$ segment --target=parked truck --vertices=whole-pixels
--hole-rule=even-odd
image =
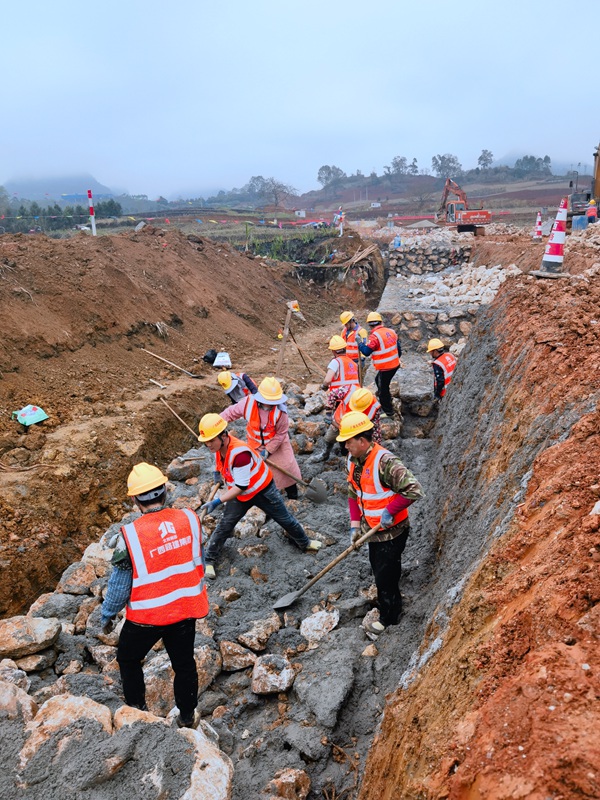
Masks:
[[[489,210],[482,209],[470,209],[466,193],[454,180],[447,178],[442,195],[440,207],[436,215],[436,221],[440,224],[448,226],[456,226],[457,232],[472,232],[481,236],[485,231],[484,225],[490,223],[493,217]],[[451,195],[456,196],[456,200],[449,200]]]

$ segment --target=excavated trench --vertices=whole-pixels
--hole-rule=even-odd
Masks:
[[[372,577],[365,549],[342,562],[284,613],[273,614],[272,603],[302,585],[347,547],[347,507],[343,459],[336,453],[325,463],[315,461],[313,450],[325,428],[322,409],[306,415],[304,387],[288,386],[291,433],[304,479],[320,476],[330,490],[327,504],[317,507],[302,499],[289,504],[309,533],[326,545],[316,556],[297,553],[275,525],[254,514],[226,545],[216,581],[210,584],[211,614],[199,627],[196,642],[202,653],[200,712],[234,766],[232,798],[259,797],[279,770],[303,771],[311,780],[280,796],[304,798],[382,798],[571,797],[563,791],[529,792],[513,766],[516,784],[479,794],[476,785],[477,764],[469,763],[468,743],[479,721],[473,718],[484,691],[492,693],[484,668],[494,660],[481,649],[500,603],[476,577],[483,572],[495,586],[520,568],[521,552],[503,559],[489,554],[513,534],[532,485],[545,486],[535,461],[576,439],[584,451],[597,454],[598,383],[584,387],[565,383],[559,393],[547,384],[547,369],[563,370],[565,342],[573,332],[549,285],[540,286],[524,276],[508,282],[492,305],[470,314],[469,338],[438,416],[433,408],[430,368],[423,357],[423,336],[410,338],[405,371],[399,375],[405,422],[401,437],[396,423],[385,424],[386,446],[397,453],[423,484],[427,497],[411,508],[411,533],[403,561],[403,619],[371,644],[359,624],[373,606]],[[118,673],[107,647],[98,655],[98,611],[93,613],[81,634],[62,632],[60,646],[63,669],[60,690],[91,697],[113,709],[119,707]],[[128,454],[163,463],[192,441],[162,410],[147,429],[156,431]],[[252,691],[253,659],[267,655],[288,661],[295,675],[292,688],[264,695]],[[149,710],[164,717],[171,707],[170,678],[164,668],[164,652],[151,652],[146,665]],[[205,451],[191,449],[187,455],[199,455],[195,478],[173,481],[174,502],[197,507],[207,493],[213,467]],[[148,754],[137,753],[133,765],[95,787],[94,799],[109,800],[157,767]],[[505,669],[518,669],[543,637],[532,635],[521,649],[522,630],[504,630]],[[190,393],[176,395],[177,408],[188,421],[218,407],[216,395]],[[57,692],[57,672],[50,669],[31,675],[30,692],[40,703]],[[41,750],[30,780],[44,787],[44,769],[61,770],[60,754]],[[145,783],[148,798],[179,791],[179,783],[165,770],[155,792]],[[590,611],[597,600],[597,588],[584,591],[573,620]],[[242,644],[250,661],[224,665],[227,651]],[[6,798],[29,797],[11,783],[10,769],[3,779]],[[380,309],[393,317],[404,310],[384,295]],[[565,618],[546,637],[553,642],[567,636]],[[568,486],[588,486],[592,477],[584,470]],[[428,308],[421,325],[439,324],[438,313]],[[85,738],[87,757],[93,760],[96,746],[91,736]],[[577,302],[577,288],[568,287],[566,307]],[[464,733],[453,751],[451,740],[459,722]],[[534,532],[527,539],[528,548],[545,544]],[[529,694],[518,697],[521,708],[540,696]],[[588,323],[600,305],[597,297],[588,307]],[[461,764],[468,764],[474,776],[462,778]],[[587,513],[590,494],[575,507]],[[103,537],[104,544],[119,525],[115,522]],[[65,800],[75,796],[58,782]],[[534,788],[547,787],[538,775]],[[162,745],[175,754],[171,740]],[[593,769],[591,758],[580,769]],[[491,730],[505,723],[491,721]]]

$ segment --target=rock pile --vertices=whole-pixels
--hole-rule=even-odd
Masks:
[[[120,625],[107,636],[100,629],[100,606],[110,575],[111,541],[121,525],[134,518],[133,511],[112,527],[63,573],[54,591],[42,595],[24,615],[0,621],[0,737],[9,743],[0,780],[0,796],[17,800],[30,797],[59,795],[68,800],[90,790],[96,800],[109,800],[123,794],[153,798],[245,798],[266,792],[269,797],[304,797],[329,785],[341,786],[356,774],[344,761],[332,759],[332,741],[347,742],[355,733],[343,719],[347,704],[368,696],[360,726],[367,741],[374,729],[392,673],[379,674],[370,666],[379,653],[366,638],[359,622],[374,606],[371,570],[365,552],[345,560],[284,614],[272,611],[273,601],[301,585],[348,546],[348,517],[344,460],[338,452],[326,462],[316,460],[326,426],[323,414],[325,395],[315,386],[304,391],[294,384],[286,385],[294,446],[306,480],[318,474],[330,490],[328,503],[317,507],[304,500],[288,502],[311,537],[320,539],[325,547],[317,554],[301,554],[257,508],[248,513],[226,545],[216,581],[209,584],[210,615],[197,623],[195,649],[200,688],[198,731],[174,728],[173,672],[161,642],[149,654],[144,665],[148,713],[123,706],[116,654]],[[212,476],[212,460],[205,451],[193,449],[167,467],[172,504],[197,509],[208,495]],[[398,449],[400,424],[389,420],[383,427],[387,447]],[[214,529],[215,519],[207,518],[204,528],[206,536]],[[373,700],[381,688],[381,703]]]
[[[406,280],[408,297],[418,297],[423,304],[433,307],[448,305],[490,304],[501,285],[510,277],[522,274],[520,269],[513,264],[506,267],[499,265],[491,266],[481,265],[476,267],[469,264],[458,270],[448,270],[433,277],[429,276],[424,278],[410,277]]]

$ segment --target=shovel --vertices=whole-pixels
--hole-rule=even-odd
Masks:
[[[297,599],[301,596],[335,566],[358,548],[381,528],[380,524],[378,524],[361,537],[348,548],[339,555],[323,569],[304,586],[299,590],[286,594],[274,603],[273,609],[278,610],[282,610],[287,608],[294,604]]]
[[[313,478],[309,483],[297,477],[290,472],[275,464],[270,459],[264,459],[267,465],[278,470],[298,483],[305,487],[305,496],[314,503],[319,504],[326,502],[327,498],[327,486],[323,481],[317,478]]]

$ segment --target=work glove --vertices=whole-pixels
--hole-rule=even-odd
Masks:
[[[114,625],[114,619],[108,619],[103,621],[101,630],[104,635],[108,635],[112,632]]]
[[[223,502],[217,497],[212,500],[208,501],[202,505],[200,510],[209,515],[213,513],[213,511]]]
[[[358,345],[363,344],[365,340],[357,333],[355,337],[355,341],[357,344]]]
[[[215,470],[213,473],[213,483],[214,483],[220,486],[222,485],[223,481],[221,473],[219,471]]]
[[[327,391],[329,388],[329,384],[325,383],[322,383],[320,388],[325,391]]]
[[[352,527],[350,530],[350,543],[353,544],[359,539],[361,535],[361,531],[360,527]]]
[[[381,528],[385,529],[393,526],[393,517],[391,513],[386,509],[384,509],[381,516]]]
[[[266,448],[263,448],[259,451],[261,458],[266,459],[269,457],[269,453]]]

